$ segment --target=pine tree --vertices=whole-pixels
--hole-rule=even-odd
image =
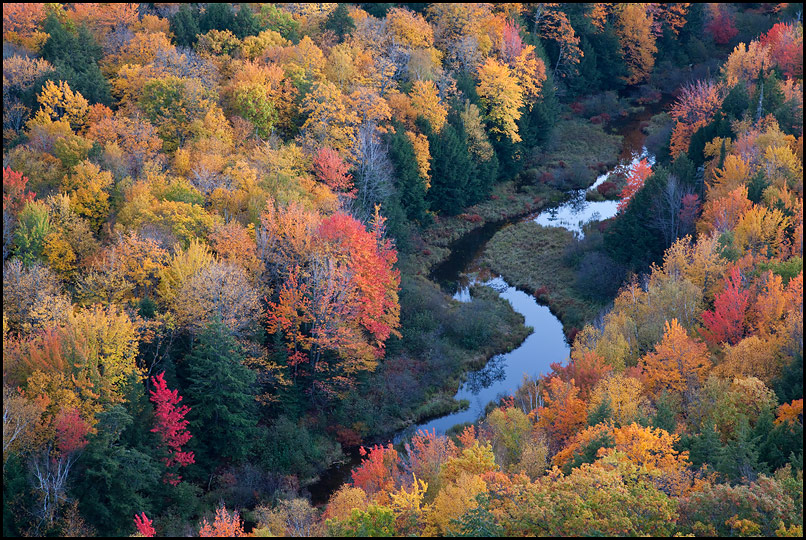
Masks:
[[[235,18],[233,31],[238,38],[242,39],[248,36],[257,35],[261,30],[261,26],[248,4],[240,4],[238,12]]]
[[[428,193],[428,198],[432,207],[449,215],[459,214],[466,205],[469,186],[476,173],[474,165],[470,157],[466,144],[453,125],[449,122],[438,135],[428,127],[424,131],[428,137],[433,159],[432,185]]]
[[[179,10],[170,20],[170,29],[175,37],[176,44],[180,46],[188,47],[193,45],[197,39],[197,37],[200,32],[198,20],[198,13],[193,10],[188,4],[182,4]]]
[[[710,423],[703,428],[700,434],[696,435],[690,439],[689,450],[689,454],[690,460],[694,468],[698,469],[704,465],[713,468],[717,461],[721,447],[719,436],[714,424]]]
[[[420,176],[412,143],[406,134],[404,126],[396,121],[394,125],[395,131],[390,133],[388,140],[389,148],[389,156],[393,164],[395,171],[396,188],[403,208],[408,218],[413,221],[422,222],[426,216],[427,204],[425,198],[426,194],[424,181]]]
[[[593,426],[611,419],[613,414],[613,410],[611,404],[610,399],[606,397],[594,410],[589,413],[588,418],[588,425]]]
[[[255,374],[242,364],[243,354],[239,345],[220,320],[209,324],[201,334],[185,361],[187,382],[185,396],[191,407],[188,417],[191,431],[194,435],[190,447],[196,449],[197,463],[209,471],[218,459],[222,458],[239,462],[245,458],[250,448],[257,421],[255,395]]]
[[[732,482],[737,482],[741,481],[752,482],[756,480],[759,473],[766,472],[766,467],[759,459],[759,438],[754,436],[747,419],[743,417],[740,421],[736,434],[736,439],[731,441],[720,450],[717,457],[716,470],[727,479]]]

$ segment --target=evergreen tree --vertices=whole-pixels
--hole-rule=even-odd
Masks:
[[[199,30],[202,35],[211,30],[233,30],[235,26],[235,14],[230,3],[209,3],[205,11],[201,16],[199,20]]]
[[[779,376],[773,383],[773,388],[781,403],[787,403],[797,399],[803,399],[803,357],[802,352],[796,350],[795,354]]]
[[[609,398],[605,398],[594,410],[589,413],[588,418],[588,425],[593,426],[611,419],[613,414],[611,403]]]
[[[213,322],[208,325],[198,338],[189,355],[185,358],[186,388],[183,394],[191,408],[187,416],[190,421],[190,430],[193,436],[187,448],[195,452],[197,463],[209,472],[221,458],[239,462],[245,459],[250,449],[257,421],[255,395],[255,374],[242,364],[243,354],[240,346],[221,322]]]
[[[49,35],[42,47],[40,55],[55,66],[55,70],[41,80],[42,85],[47,80],[66,81],[74,91],[78,91],[91,103],[100,103],[109,105],[111,101],[110,87],[100,70],[98,63],[104,53],[94,37],[83,24],[74,31],[66,27],[54,14],[49,14],[43,25],[44,31]]]
[[[389,155],[394,167],[397,192],[399,196],[400,204],[409,220],[423,223],[426,217],[427,204],[425,199],[426,193],[424,181],[420,176],[415,156],[414,148],[409,138],[405,133],[405,127],[395,120],[394,124],[394,132],[390,132],[388,137]]]
[[[728,444],[722,447],[718,454],[716,465],[716,470],[728,480],[735,483],[741,481],[752,482],[756,480],[759,473],[766,472],[766,467],[759,459],[759,438],[755,437],[746,418],[742,417],[736,432],[736,439],[728,442]]]
[[[685,446],[689,448],[689,458],[694,468],[698,469],[704,465],[714,468],[719,456],[722,447],[718,433],[713,423],[709,423],[704,427],[700,433],[690,438]]]
[[[170,20],[170,29],[175,37],[176,44],[180,46],[189,47],[195,43],[200,32],[198,17],[198,12],[192,8],[187,4],[182,4],[178,11]]]
[[[248,4],[240,4],[238,12],[233,24],[233,31],[237,38],[242,39],[248,36],[253,36],[259,34],[261,30],[261,26],[259,21],[252,11]]]
[[[335,10],[327,17],[323,29],[332,31],[338,37],[339,41],[342,41],[345,35],[349,35],[355,28],[355,24],[352,18],[349,14],[349,10],[347,4],[339,3]]]
[[[677,425],[675,412],[674,411],[672,400],[665,390],[664,390],[656,402],[656,413],[652,421],[652,427],[660,428],[670,433],[674,433]]]
[[[450,122],[445,125],[439,134],[434,133],[425,121],[422,130],[428,137],[433,160],[431,188],[428,193],[428,199],[432,208],[450,215],[459,214],[466,205],[468,187],[476,174],[475,167],[470,157],[464,138],[459,136],[456,129]]]
[[[132,423],[132,419],[121,405],[117,405],[97,415],[96,434],[92,435],[78,463],[79,469],[75,475],[72,494],[79,502],[79,508],[83,517],[102,535],[125,536],[131,532],[131,518],[135,513],[144,511],[151,513],[153,496],[160,487],[161,465],[151,456],[122,444],[120,439],[121,435]]]

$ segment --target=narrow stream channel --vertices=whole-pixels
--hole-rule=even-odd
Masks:
[[[644,157],[654,164],[654,158],[643,145],[644,138],[643,123],[660,110],[660,104],[627,118],[614,127],[624,138],[619,165],[597,178],[596,182],[588,188],[568,193],[572,197],[567,202],[524,218],[489,223],[469,233],[452,244],[450,257],[432,269],[431,278],[457,301],[467,302],[471,301],[471,288],[475,285],[484,285],[492,288],[511,304],[514,310],[525,317],[525,325],[533,328],[533,332],[515,349],[508,353],[494,356],[482,369],[470,372],[455,396],[456,401],[468,400],[469,408],[411,426],[395,434],[392,443],[401,443],[420,430],[433,431],[441,435],[454,426],[478,420],[489,402],[512,394],[520,385],[525,375],[534,377],[548,372],[552,363],[562,363],[569,357],[570,347],[563,332],[561,321],[552,314],[547,306],[539,304],[533,296],[506,283],[502,277],[486,272],[478,265],[487,244],[496,232],[517,222],[532,220],[544,226],[559,226],[571,230],[580,238],[585,223],[607,219],[616,215],[616,201],[587,201],[584,194],[607,180],[610,175],[623,171]],[[314,504],[323,504],[338,487],[348,480],[351,469],[361,461],[356,448],[352,450],[348,462],[331,467],[310,490]]]

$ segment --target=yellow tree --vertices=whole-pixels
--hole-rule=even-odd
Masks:
[[[424,117],[428,120],[435,132],[440,132],[444,126],[446,122],[448,112],[446,106],[440,102],[437,88],[433,81],[418,81],[413,82],[411,94],[411,105],[418,114]]]
[[[642,397],[644,386],[640,380],[619,374],[615,374],[600,381],[594,389],[591,395],[588,407],[589,414],[595,411],[607,401],[612,411],[612,419],[618,425],[627,425],[647,417],[648,405],[646,398]]]
[[[641,359],[640,365],[649,391],[656,396],[664,390],[681,393],[694,386],[698,385],[705,377],[711,365],[706,345],[689,337],[685,329],[678,323],[677,319],[673,319],[665,324],[665,332],[662,340],[657,346],[654,352],[648,354]]]
[[[479,70],[479,80],[477,91],[485,110],[486,115],[492,124],[491,131],[507,137],[513,142],[520,142],[521,140],[516,122],[521,116],[521,109],[524,104],[523,91],[519,84],[518,79],[507,66],[491,58],[489,58]]]
[[[359,121],[356,111],[351,107],[348,99],[342,93],[334,83],[327,81],[323,81],[316,84],[306,97],[303,106],[303,111],[309,116],[302,126],[305,141],[312,147],[329,147],[345,155],[353,145],[356,137],[356,127]]]
[[[78,92],[73,92],[67,82],[59,81],[58,85],[49,80],[45,84],[37,98],[41,107],[33,121],[37,123],[46,123],[63,119],[68,121],[72,129],[78,130],[84,127],[89,109],[89,102]]]
[[[655,37],[652,32],[653,18],[648,12],[646,4],[623,3],[616,8],[617,30],[625,61],[630,73],[625,79],[627,83],[631,85],[643,82],[648,78],[653,68],[657,49],[655,42]]]

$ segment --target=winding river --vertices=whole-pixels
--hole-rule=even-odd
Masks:
[[[644,158],[654,165],[654,158],[643,145],[644,137],[642,129],[646,121],[661,109],[659,104],[625,119],[614,126],[616,133],[623,136],[623,146],[619,165],[597,178],[595,183],[588,188],[571,192],[566,202],[524,218],[488,223],[462,237],[451,245],[451,255],[432,270],[431,278],[458,302],[470,302],[473,285],[484,285],[492,288],[525,318],[525,324],[534,330],[516,349],[508,353],[494,356],[482,369],[469,373],[455,396],[456,401],[466,400],[470,405],[462,410],[415,425],[397,433],[392,440],[396,444],[404,441],[419,430],[435,431],[440,435],[458,424],[475,422],[481,417],[487,404],[514,393],[526,376],[537,376],[548,372],[552,363],[562,363],[569,357],[570,347],[563,332],[561,321],[554,316],[547,306],[539,304],[533,296],[510,285],[500,276],[491,274],[479,265],[487,243],[495,233],[519,221],[532,220],[545,227],[563,227],[582,237],[584,224],[611,218],[617,213],[616,201],[586,201],[586,191],[596,188],[613,174],[622,172]],[[325,472],[319,482],[310,489],[314,504],[324,503],[329,495],[349,478],[350,469],[360,462],[357,451],[353,451],[349,462],[338,465]]]

